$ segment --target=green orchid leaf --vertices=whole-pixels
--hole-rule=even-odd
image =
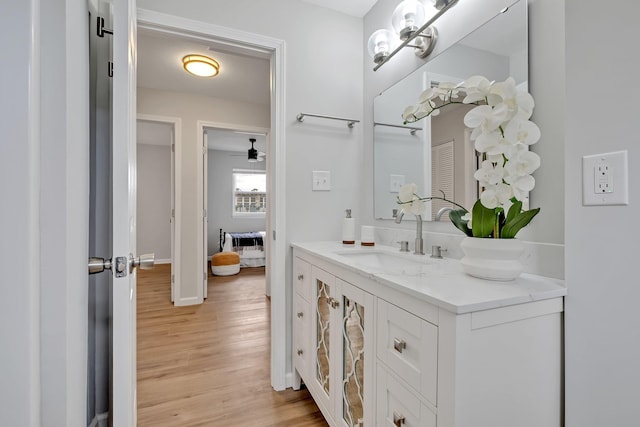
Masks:
[[[468,236],[471,237],[473,236],[472,230],[467,226],[467,221],[462,219],[462,215],[463,216],[469,212],[464,209],[452,210],[454,211],[449,212],[449,217],[454,226],[460,230]]]
[[[487,208],[482,204],[480,200],[477,200],[472,209],[472,225],[473,237],[478,237],[483,238],[490,237],[494,229],[497,217],[495,210]]]
[[[522,209],[522,202],[520,201],[515,201],[512,205],[509,210],[506,218],[505,223],[509,223],[513,221],[517,215],[521,213]]]
[[[540,212],[540,208],[536,208],[528,211],[522,212],[517,213],[511,220],[507,220],[504,227],[503,226],[500,238],[515,238],[516,234],[524,227],[529,224],[532,219]]]

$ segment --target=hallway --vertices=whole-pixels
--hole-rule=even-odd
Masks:
[[[137,303],[138,365],[138,426],[234,426],[249,425],[257,427],[278,426],[306,427],[327,425],[307,390],[275,392],[270,385],[269,301],[264,295],[264,269],[242,269],[239,275],[227,277],[208,276],[208,299],[200,306],[174,307],[170,302],[170,265],[159,265],[153,270],[139,271]]]

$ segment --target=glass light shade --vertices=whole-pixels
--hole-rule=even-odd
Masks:
[[[426,22],[425,11],[423,4],[416,0],[404,0],[395,9],[392,16],[392,25],[401,40],[406,40],[418,29]]]
[[[183,66],[186,71],[193,75],[201,77],[211,77],[216,76],[219,72],[219,63],[213,59],[202,55],[188,55],[183,58]]]
[[[368,49],[369,55],[373,58],[375,63],[381,63],[395,48],[395,35],[389,30],[385,29],[381,29],[374,32],[370,37],[368,41]]]

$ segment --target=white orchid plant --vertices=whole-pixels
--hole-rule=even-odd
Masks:
[[[415,122],[425,117],[438,115],[443,107],[450,104],[469,104],[478,105],[465,115],[464,122],[467,127],[472,128],[471,139],[475,144],[475,148],[482,156],[481,167],[473,174],[483,190],[470,212],[456,203],[440,197],[419,197],[416,184],[407,184],[399,191],[398,202],[405,211],[416,214],[424,213],[424,200],[443,199],[462,209],[452,211],[449,216],[454,225],[468,236],[486,238],[512,238],[538,214],[540,208],[523,210],[523,204],[528,198],[528,193],[536,186],[532,173],[540,167],[540,158],[536,153],[529,151],[529,147],[540,139],[540,131],[537,125],[530,120],[534,105],[533,97],[529,93],[518,91],[514,79],[510,77],[503,82],[491,82],[483,76],[474,76],[457,85],[450,83],[441,83],[436,87],[425,90],[421,95],[417,105],[408,106],[402,114],[405,123]]]

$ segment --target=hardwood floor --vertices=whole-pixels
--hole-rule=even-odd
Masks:
[[[174,307],[170,302],[170,265],[160,265],[152,270],[139,270],[137,302],[138,366],[138,426],[247,426],[256,427],[279,426],[309,427],[314,426],[328,426],[306,389],[275,392],[270,385],[269,299],[264,296],[264,271],[260,268],[242,269],[239,275],[226,277],[208,276],[208,298],[202,306]]]

